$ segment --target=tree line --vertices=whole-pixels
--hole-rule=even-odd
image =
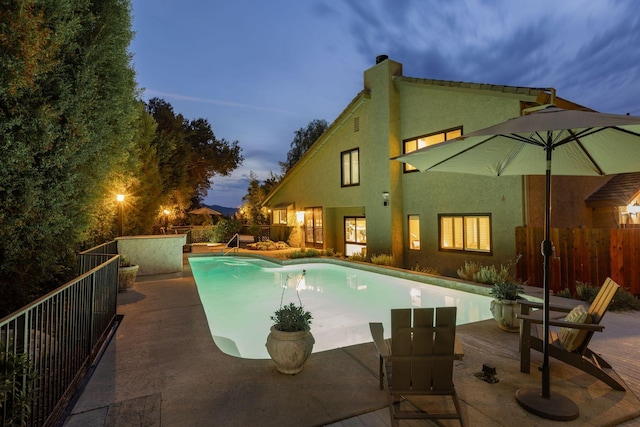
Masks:
[[[170,104],[161,99],[141,100],[128,47],[132,39],[130,0],[10,0],[4,2],[0,15],[0,220],[0,318],[75,276],[76,252],[116,236],[117,194],[124,194],[127,212],[126,233],[131,234],[150,233],[157,224],[166,205],[181,211],[200,205],[215,175],[227,175],[241,164],[243,159],[238,142],[217,138],[206,119],[190,120],[175,112]]]

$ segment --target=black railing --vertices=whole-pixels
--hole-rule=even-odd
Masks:
[[[0,411],[0,425],[8,425],[14,422],[16,415],[30,426],[55,425],[61,420],[67,405],[77,390],[88,368],[100,349],[101,345],[111,329],[116,318],[119,258],[112,247],[113,241],[95,252],[87,251],[82,253],[78,260],[80,272],[95,262],[99,265],[20,310],[0,320],[0,365],[7,367],[18,357],[25,355],[29,362],[29,370],[35,375],[31,380],[24,370],[10,376],[17,389],[7,395]],[[25,404],[20,403],[19,396],[29,396]],[[4,376],[8,372],[0,372]]]
[[[78,269],[77,274],[81,275],[102,264],[118,254],[117,245],[117,241],[113,240],[85,251],[78,254]]]

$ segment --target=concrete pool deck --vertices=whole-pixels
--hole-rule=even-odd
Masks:
[[[373,343],[369,343],[313,354],[300,374],[293,376],[279,374],[270,360],[239,359],[222,353],[214,344],[189,266],[186,262],[183,273],[140,277],[133,291],[119,294],[118,313],[125,316],[66,421],[64,426],[339,426],[390,425],[384,392],[379,390],[377,377],[378,359]],[[518,334],[503,333],[492,320],[458,327],[458,334],[465,348],[465,358],[454,366],[454,379],[467,426],[550,426],[559,424],[530,414],[518,406],[513,394],[519,387],[540,386],[540,374],[533,367],[531,375],[519,373]],[[591,346],[608,360],[628,387],[628,392],[618,392],[582,372],[551,359],[551,389],[569,397],[580,406],[580,418],[562,424],[571,426],[635,425],[631,418],[640,417],[640,359],[638,355],[640,313],[610,313],[603,320],[606,332],[593,338]],[[484,363],[495,365],[499,383],[489,384],[474,377]],[[534,366],[541,360],[541,354],[532,352]],[[442,425],[460,425],[446,420]]]

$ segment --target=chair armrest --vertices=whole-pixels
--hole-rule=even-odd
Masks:
[[[524,299],[519,299],[518,301],[521,306],[525,306],[531,308],[539,309],[543,309],[544,307],[543,303],[531,301]],[[551,311],[569,313],[574,307],[570,307],[555,305],[549,305],[549,310]]]
[[[604,326],[600,324],[582,323],[578,323],[561,320],[550,320],[549,323],[550,326],[563,327],[591,331],[600,331],[604,330]]]
[[[533,308],[537,308],[542,309],[543,307],[543,303],[538,302],[520,298],[520,299],[517,300],[518,303],[523,306],[527,306]]]
[[[599,324],[582,323],[568,322],[564,320],[558,319],[549,319],[549,326],[565,327],[583,330],[594,331],[601,331],[605,328],[603,325]],[[526,322],[537,324],[542,324],[543,322],[542,317],[534,315],[518,315],[518,318]]]
[[[370,327],[371,334],[375,345],[381,357],[390,357],[390,350],[384,339],[384,331],[382,323],[369,323]]]

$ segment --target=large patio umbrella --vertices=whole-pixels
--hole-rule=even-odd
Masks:
[[[222,215],[222,213],[216,210],[212,209],[208,207],[202,207],[188,212],[189,214],[202,215]]]
[[[551,175],[596,176],[640,171],[640,117],[607,114],[577,110],[566,110],[551,106],[545,106],[533,112],[443,143],[427,147],[395,158],[411,165],[422,171],[454,172],[494,176],[511,175],[546,175],[544,231],[544,240],[541,248],[544,259],[544,286],[542,392],[535,388],[520,389],[516,393],[516,400],[527,410],[542,417],[563,420],[575,419],[578,415],[577,405],[565,396],[550,391],[549,368],[549,342],[550,258],[552,254],[552,244],[550,239]]]

